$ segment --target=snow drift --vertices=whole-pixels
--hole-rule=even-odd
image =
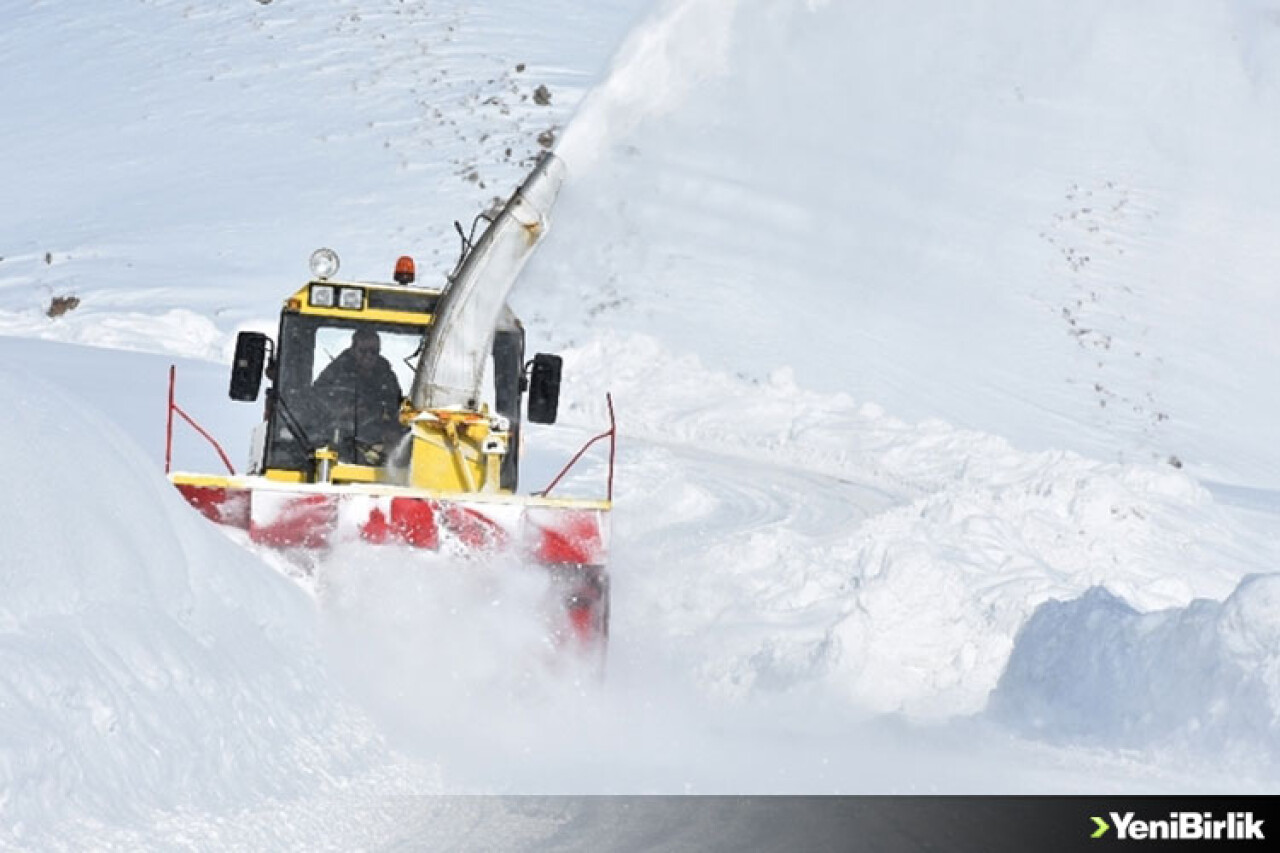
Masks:
[[[0,491],[4,538],[0,564],[0,777],[4,780],[0,811],[0,840],[38,847],[52,842],[41,835],[67,819],[146,824],[157,811],[194,807],[234,810],[267,800],[316,793],[378,758],[377,736],[332,685],[320,652],[314,603],[294,584],[269,570],[192,513],[133,440],[89,407],[41,380],[6,369],[0,372],[0,440],[15,451],[6,464],[14,487]]]

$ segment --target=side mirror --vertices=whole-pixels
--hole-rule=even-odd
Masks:
[[[531,422],[542,424],[553,424],[557,416],[562,367],[562,360],[560,356],[540,353],[533,358],[530,380],[528,408],[528,417]]]
[[[243,331],[238,334],[230,382],[229,395],[232,400],[250,402],[256,400],[258,396],[266,358],[266,353],[269,340],[266,335],[258,332]]]

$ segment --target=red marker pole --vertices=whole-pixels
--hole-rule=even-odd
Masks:
[[[170,472],[171,468],[173,421],[176,367],[171,364],[169,372],[168,400],[166,426],[165,457],[165,464],[164,471],[167,476]]]

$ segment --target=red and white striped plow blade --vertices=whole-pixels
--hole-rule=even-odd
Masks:
[[[247,531],[252,542],[282,550],[323,550],[340,543],[365,542],[374,545],[404,545],[466,557],[513,553],[520,561],[549,569],[554,592],[563,602],[566,623],[557,633],[557,641],[589,648],[600,646],[608,633],[609,597],[607,570],[608,512],[604,508],[538,499],[460,499],[389,494],[351,489],[293,489],[281,486],[195,485],[180,482],[175,485],[191,504],[212,521]]]

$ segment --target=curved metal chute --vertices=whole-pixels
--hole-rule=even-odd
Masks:
[[[418,365],[410,396],[413,407],[419,410],[454,408],[475,409],[480,395],[485,363],[492,347],[494,333],[518,274],[549,227],[549,213],[566,174],[563,162],[547,151],[463,259],[438,305],[431,335]]]

